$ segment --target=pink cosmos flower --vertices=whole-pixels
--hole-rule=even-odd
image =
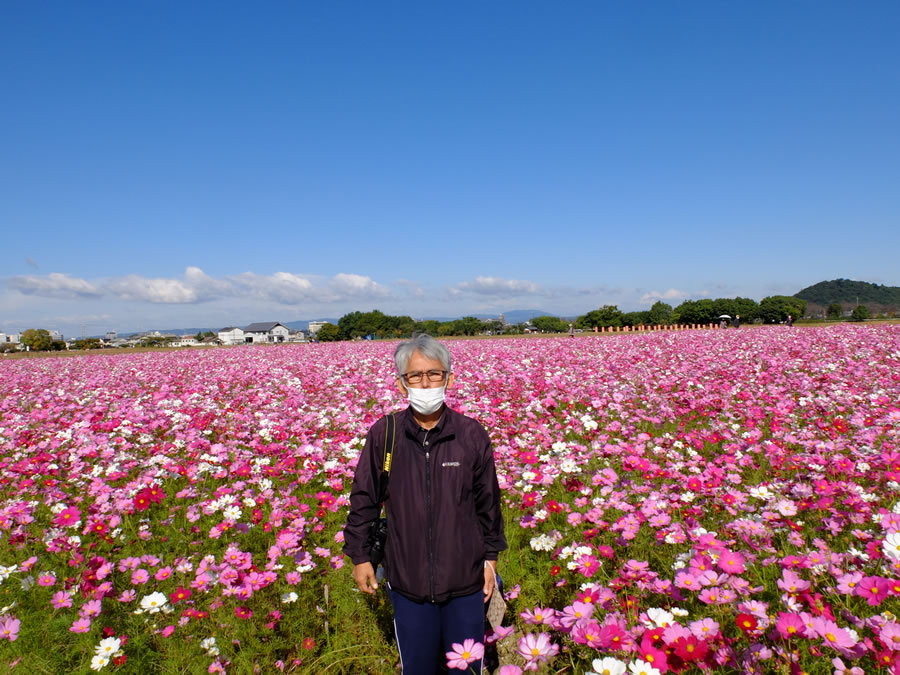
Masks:
[[[72,625],[69,630],[74,633],[85,633],[89,631],[91,626],[91,620],[86,617],[80,617],[74,621]]]
[[[576,624],[585,621],[590,620],[594,610],[593,604],[583,603],[575,601],[572,605],[565,607],[561,614],[557,614],[557,618],[561,624],[567,628],[570,628]]]
[[[724,572],[728,574],[739,575],[745,573],[745,559],[740,554],[729,551],[723,551],[716,563],[719,568]]]
[[[164,638],[168,638],[174,633],[175,629],[175,625],[167,625],[160,633]]]
[[[850,649],[857,643],[847,631],[840,627],[834,622],[822,617],[815,617],[812,622],[812,627],[815,634],[822,638],[827,645],[837,649]]]
[[[870,606],[879,606],[889,592],[890,586],[889,582],[885,578],[874,576],[869,576],[862,579],[856,589],[856,595],[864,598]]]
[[[498,671],[498,675],[522,675],[522,671],[520,667],[516,665],[502,665]]]
[[[80,521],[81,513],[77,508],[69,507],[59,512],[54,519],[53,522],[57,527],[73,527]]]
[[[55,610],[56,609],[68,608],[72,606],[72,597],[65,591],[58,591],[51,597],[51,604]]]
[[[802,617],[798,614],[781,612],[778,616],[775,626],[781,636],[786,639],[805,636],[807,631],[807,627]]]
[[[149,579],[149,573],[142,568],[141,568],[134,571],[131,576],[131,583],[136,586],[145,584]]]
[[[518,615],[528,624],[536,625],[545,624],[550,625],[556,612],[550,608],[535,607],[533,611],[525,610]]]
[[[579,557],[576,561],[576,571],[582,575],[589,578],[593,576],[598,570],[600,566],[599,562],[593,555],[587,554]]]
[[[790,569],[784,569],[782,573],[782,579],[775,581],[778,587],[787,593],[796,594],[801,593],[810,588],[810,582],[803,579]]]
[[[53,586],[56,582],[56,577],[54,573],[50,572],[46,572],[41,574],[37,577],[37,583],[39,586],[46,587]]]
[[[158,581],[162,581],[167,579],[172,576],[172,568],[168,566],[158,569],[154,575],[154,579]]]
[[[100,614],[101,610],[101,600],[89,600],[80,608],[79,613],[80,617],[91,618]]]
[[[542,632],[538,634],[529,633],[522,637],[518,642],[518,652],[526,661],[525,670],[537,670],[540,663],[546,662],[557,654],[559,650],[559,646],[551,642],[550,634]]]
[[[879,641],[888,649],[896,652],[900,651],[900,623],[893,621],[884,624],[881,628],[878,637]]]
[[[11,616],[0,618],[0,638],[5,638],[13,642],[18,638],[21,622],[17,617]]]
[[[469,664],[482,659],[484,655],[484,648],[482,644],[470,638],[464,640],[463,644],[453,643],[451,651],[446,652],[447,663],[447,667],[452,669],[467,670]]]

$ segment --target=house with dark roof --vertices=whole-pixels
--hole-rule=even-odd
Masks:
[[[291,331],[285,326],[279,322],[260,322],[258,323],[252,323],[243,329],[245,343],[280,343],[287,342]]]

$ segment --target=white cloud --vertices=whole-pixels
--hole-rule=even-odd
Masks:
[[[66,299],[98,297],[102,294],[102,290],[92,283],[85,280],[61,273],[52,273],[45,276],[32,275],[12,277],[9,282],[10,286],[24,294]]]
[[[655,290],[645,293],[640,299],[640,303],[653,303],[660,300],[682,300],[690,296],[689,294],[683,291],[673,288],[671,288],[662,293]]]
[[[390,294],[387,288],[377,283],[368,277],[354,274],[339,273],[331,280],[331,287],[339,294],[345,297],[348,296],[355,297],[359,296],[372,298],[379,297],[386,297]]]
[[[494,277],[479,276],[470,281],[463,282],[450,289],[451,294],[456,295],[463,293],[475,293],[481,295],[502,296],[537,295],[542,293],[541,287],[531,281],[505,279]]]
[[[251,272],[220,278],[211,277],[197,267],[191,266],[186,268],[183,278],[150,278],[137,275],[105,279],[91,282],[64,274],[55,273],[44,276],[20,276],[9,279],[9,287],[28,295],[64,299],[100,297],[105,294],[124,301],[179,305],[194,304],[222,299],[243,297],[289,305],[305,303],[329,303],[365,299],[383,299],[391,296],[390,290],[367,276],[349,273],[340,273],[329,279],[305,276],[287,272],[277,272],[270,275],[261,275]]]
[[[112,280],[107,283],[107,287],[111,293],[124,300],[135,300],[153,303],[170,304],[191,304],[199,301],[201,296],[184,280],[161,278],[152,279],[129,274],[125,279]]]

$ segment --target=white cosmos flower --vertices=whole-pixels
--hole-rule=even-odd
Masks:
[[[883,551],[886,556],[896,560],[900,560],[900,532],[894,532],[887,535],[883,543]]]
[[[164,608],[167,603],[167,597],[162,593],[157,591],[146,596],[142,599],[140,604],[141,610],[151,613],[157,613]]]
[[[289,604],[295,602],[298,598],[298,593],[291,591],[281,594],[281,602],[284,604]]]
[[[92,670],[99,671],[103,668],[109,663],[109,658],[106,656],[97,654],[92,657],[90,667]]]
[[[121,644],[120,638],[115,637],[103,638],[95,649],[95,653],[100,656],[104,656],[109,657],[110,655],[114,655],[119,651]]]
[[[627,667],[625,663],[612,657],[604,657],[593,660],[592,665],[593,670],[585,675],[625,675],[627,671]]]

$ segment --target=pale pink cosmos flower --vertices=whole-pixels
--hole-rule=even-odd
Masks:
[[[0,638],[5,638],[12,642],[16,641],[20,630],[21,622],[17,617],[11,616],[0,617]]]
[[[51,597],[51,604],[54,609],[59,609],[72,607],[72,599],[70,594],[65,591],[58,591]]]
[[[86,617],[80,617],[74,621],[71,627],[69,628],[70,632],[77,633],[85,633],[89,631],[91,626],[91,620]]]
[[[815,634],[822,638],[825,644],[833,648],[843,650],[850,649],[856,644],[856,640],[852,637],[848,631],[838,626],[835,622],[823,617],[815,617],[812,621],[812,628]]]
[[[453,643],[451,651],[446,652],[447,667],[452,669],[467,670],[470,663],[482,660],[484,653],[484,648],[482,644],[470,638],[464,640],[463,644]]]
[[[550,634],[542,632],[537,634],[533,633],[529,633],[519,639],[517,647],[518,652],[526,661],[525,670],[538,670],[539,664],[549,660],[559,652],[559,646],[551,642]]]
[[[136,586],[145,584],[150,578],[149,573],[145,569],[142,568],[134,570],[131,576],[131,583]]]

